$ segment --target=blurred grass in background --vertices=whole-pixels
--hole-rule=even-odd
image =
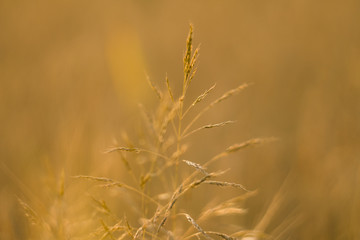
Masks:
[[[39,210],[53,206],[51,193],[56,187],[62,168],[68,181],[74,181],[68,177],[80,174],[112,175],[121,174],[122,165],[119,161],[101,153],[116,140],[120,141],[124,129],[131,136],[139,121],[138,103],[142,102],[146,108],[151,108],[157,100],[146,83],[146,74],[158,85],[163,84],[166,71],[174,88],[179,90],[182,80],[182,54],[189,21],[195,25],[195,45],[201,43],[200,69],[189,94],[194,98],[215,83],[214,97],[244,82],[253,82],[253,86],[236,97],[235,103],[225,103],[203,119],[203,123],[222,121],[229,118],[239,121],[231,129],[200,133],[195,136],[190,151],[201,159],[209,157],[235,142],[258,136],[274,136],[280,138],[279,142],[250,150],[233,157],[236,167],[231,170],[232,178],[252,189],[259,189],[259,195],[249,202],[249,212],[244,223],[250,229],[259,222],[282,183],[288,178],[285,202],[275,214],[266,232],[272,233],[295,209],[299,219],[288,235],[293,239],[354,239],[360,237],[360,164],[360,28],[360,3],[354,0],[336,1],[201,1],[109,1],[105,2],[87,1],[14,1],[2,0],[0,4],[0,192],[0,239],[27,239],[28,229],[16,197],[32,202]],[[197,139],[208,139],[198,146]]]

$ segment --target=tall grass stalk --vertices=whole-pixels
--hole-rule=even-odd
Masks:
[[[208,226],[219,218],[245,215],[247,211],[244,207],[244,202],[256,193],[239,183],[230,182],[226,180],[228,170],[209,171],[209,166],[215,162],[246,148],[274,140],[270,138],[255,138],[226,147],[219,153],[208,159],[192,159],[191,155],[184,159],[183,155],[187,152],[187,141],[193,134],[209,129],[220,128],[235,122],[225,121],[218,123],[210,123],[197,128],[193,128],[194,124],[208,111],[248,87],[249,83],[244,83],[235,88],[228,91],[210,103],[191,118],[185,120],[200,102],[205,101],[215,88],[215,84],[201,94],[188,105],[184,104],[188,90],[196,76],[199,53],[199,47],[193,50],[193,29],[192,24],[187,38],[183,62],[183,79],[181,92],[177,94],[172,88],[167,75],[165,79],[165,90],[159,89],[148,77],[148,82],[159,100],[158,108],[152,113],[147,112],[144,107],[140,108],[143,114],[145,130],[134,143],[125,137],[124,146],[112,146],[104,152],[110,154],[119,153],[119,157],[128,175],[124,176],[118,176],[119,180],[107,177],[80,175],[74,178],[87,180],[109,191],[116,189],[122,193],[115,210],[104,200],[90,195],[95,205],[98,219],[98,228],[92,230],[87,239],[207,239],[239,239],[254,232],[233,221],[236,231],[232,228],[220,228],[209,230]],[[195,210],[183,204],[184,196],[201,186],[209,189],[210,203],[202,203],[207,207]],[[211,191],[212,187],[224,188],[232,188],[238,192],[238,196],[225,200],[215,198]],[[20,202],[31,222],[36,222],[39,218],[35,211],[21,200]],[[62,181],[60,195],[64,196],[64,185]],[[194,199],[190,204],[197,204],[202,200]],[[130,205],[124,206],[125,202]]]

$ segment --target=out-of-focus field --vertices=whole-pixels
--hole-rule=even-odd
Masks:
[[[179,91],[182,80],[182,59],[189,22],[195,25],[195,45],[201,44],[198,73],[189,92],[191,100],[216,83],[217,87],[211,94],[211,99],[244,82],[253,83],[249,88],[207,114],[198,125],[237,119],[235,125],[196,134],[190,141],[190,152],[201,162],[235,142],[241,142],[253,137],[277,137],[279,141],[245,151],[231,158],[230,179],[260,192],[247,203],[248,213],[243,218],[243,225],[250,229],[255,227],[263,217],[271,202],[281,187],[283,200],[271,217],[264,231],[281,239],[360,239],[360,2],[355,0],[327,1],[294,0],[258,1],[251,0],[208,1],[112,1],[18,1],[2,0],[0,6],[0,239],[28,239],[30,228],[18,201],[18,197],[55,223],[50,215],[57,212],[56,194],[62,171],[65,176],[65,191],[69,192],[67,203],[69,208],[66,221],[79,220],[80,214],[87,211],[83,204],[86,190],[70,176],[85,174],[116,177],[123,174],[123,166],[116,156],[102,154],[106,148],[122,141],[124,130],[132,138],[141,121],[138,103],[142,103],[151,112],[157,100],[146,80],[146,74],[159,86],[164,86],[166,72],[173,87]],[[70,225],[79,231],[86,232],[81,226]],[[199,200],[206,201],[206,193]]]

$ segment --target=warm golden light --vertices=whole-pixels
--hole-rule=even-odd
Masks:
[[[353,0],[335,1],[135,1],[16,1],[4,0],[0,5],[0,239],[198,239],[360,239],[360,29],[360,4]],[[190,22],[193,26],[193,37],[187,37]]]

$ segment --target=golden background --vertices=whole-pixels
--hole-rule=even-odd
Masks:
[[[104,149],[121,141],[123,132],[131,133],[142,122],[137,103],[142,103],[150,112],[156,104],[156,97],[147,84],[146,75],[157,85],[163,87],[166,72],[174,89],[179,91],[182,80],[182,60],[189,23],[193,23],[195,46],[201,43],[199,70],[189,93],[191,100],[216,83],[212,96],[218,96],[244,82],[253,83],[249,88],[207,114],[202,123],[237,120],[235,125],[193,135],[190,151],[201,159],[208,157],[232,144],[254,137],[277,137],[279,141],[245,151],[233,157],[231,177],[251,189],[258,189],[260,193],[248,202],[248,212],[243,223],[247,228],[253,228],[262,218],[279,189],[286,181],[286,198],[272,216],[265,232],[272,233],[293,214],[297,216],[291,229],[278,239],[360,239],[360,2],[353,0],[334,1],[284,0],[267,1],[231,0],[166,1],[162,0],[111,1],[18,1],[2,0],[0,6],[0,239],[28,239],[30,229],[16,198],[33,204],[35,209],[48,209],[51,204],[51,192],[63,170],[65,175],[65,187],[73,181],[71,176],[85,174],[116,176],[122,172],[122,166],[115,158],[103,154]],[[73,194],[74,203],[86,196]]]

